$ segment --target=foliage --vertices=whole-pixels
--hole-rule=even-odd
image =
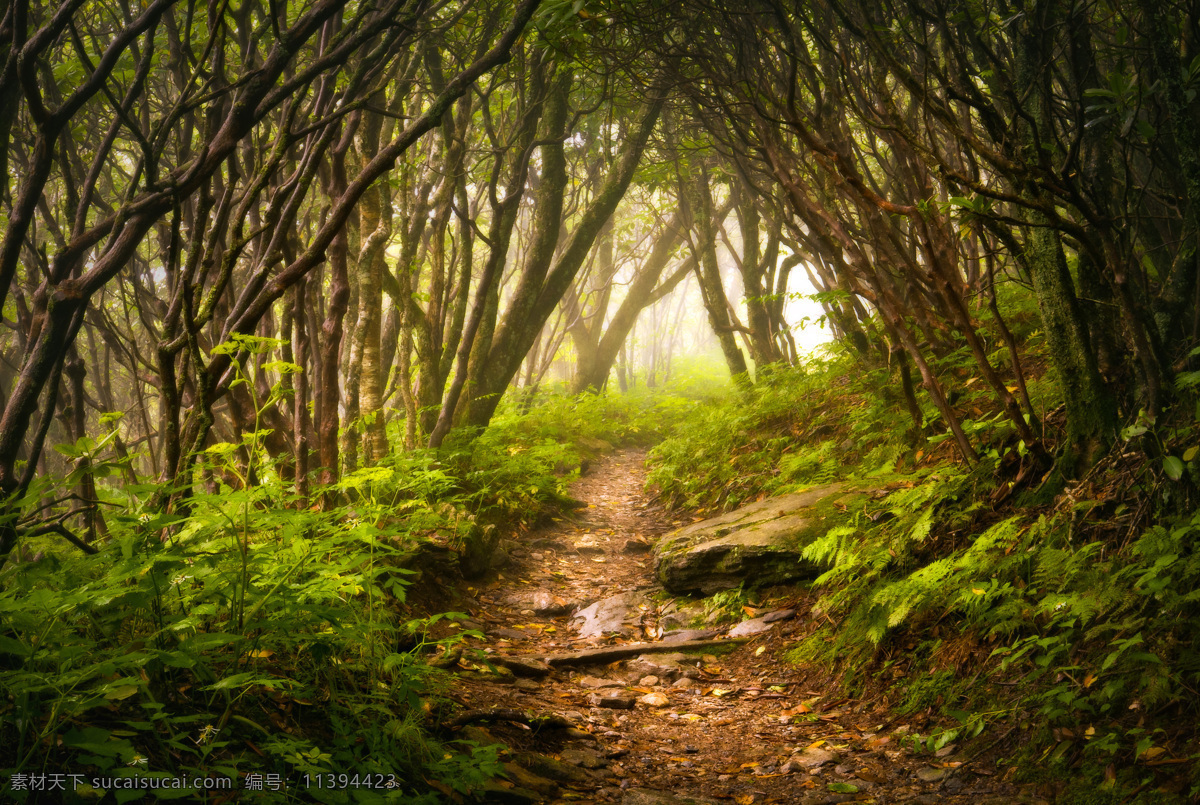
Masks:
[[[357,493],[352,506],[323,511],[304,507],[276,482],[192,496],[183,512],[160,514],[150,505],[160,490],[150,485],[130,488],[123,512],[109,517],[110,538],[95,556],[48,551],[39,561],[7,564],[0,579],[0,679],[6,692],[0,739],[6,748],[5,775],[63,770],[100,777],[215,776],[232,778],[241,790],[250,775],[277,775],[290,782],[286,790],[262,792],[265,800],[351,801],[345,792],[304,790],[302,778],[353,770],[374,776],[375,787],[358,789],[354,801],[415,801],[425,778],[450,780],[461,789],[482,781],[497,768],[486,750],[442,750],[425,730],[427,702],[437,687],[421,657],[432,618],[404,621],[397,614],[408,584],[401,561],[416,529],[410,518],[397,518],[389,496],[403,486],[416,495],[438,495],[438,473],[409,471],[401,483],[392,469],[381,468],[348,476],[340,485]],[[29,795],[10,783],[5,797],[20,802]],[[395,780],[395,789],[379,788],[380,781]],[[222,451],[212,451],[210,459],[223,462]]]
[[[972,468],[945,461],[935,434],[917,448],[886,423],[904,419],[903,409],[878,369],[852,372],[846,355],[835,347],[823,362],[802,372],[776,372],[741,400],[710,403],[654,451],[653,480],[675,504],[696,507],[732,506],[743,500],[837,479],[870,479],[881,491],[808,546],[803,556],[826,569],[814,583],[821,626],[792,649],[793,660],[835,667],[852,690],[889,684],[902,712],[941,711],[944,725],[920,739],[922,747],[937,747],[993,729],[998,721],[1042,725],[1036,745],[1063,763],[1085,758],[1106,763],[1136,763],[1179,752],[1186,737],[1156,731],[1152,714],[1169,713],[1182,724],[1193,716],[1200,682],[1200,519],[1193,507],[1197,425],[1155,423],[1144,415],[1124,432],[1124,446],[1050,506],[1030,506],[1001,486],[1019,448],[1007,423],[995,419],[976,397],[961,396],[958,408],[979,407],[974,435],[981,445],[980,461]],[[963,373],[965,362],[950,355],[941,360],[941,373]],[[1039,395],[1054,387],[1035,377]]]

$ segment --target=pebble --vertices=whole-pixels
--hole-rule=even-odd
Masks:
[[[654,675],[648,675],[641,678],[638,682],[639,686],[652,687],[659,685],[661,681],[660,678]]]
[[[517,689],[526,692],[536,692],[542,689],[542,685],[541,684],[530,679],[522,678],[518,678],[514,684]]]
[[[530,558],[535,561],[543,561],[545,557],[543,553],[537,552],[533,552],[530,554]]]
[[[664,694],[656,692],[652,692],[642,696],[638,701],[648,706],[658,708],[664,707],[670,704],[669,698]]]

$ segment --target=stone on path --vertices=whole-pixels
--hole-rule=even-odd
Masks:
[[[503,602],[506,606],[522,611],[529,610],[538,615],[549,616],[566,615],[572,607],[569,601],[544,590],[518,593],[505,598]]]
[[[588,769],[595,769],[602,768],[608,765],[608,760],[602,757],[596,752],[591,750],[585,749],[568,748],[563,750],[559,753],[559,757],[565,762]]]
[[[745,620],[730,629],[728,633],[729,637],[743,637],[765,632],[773,628],[775,623],[780,622],[795,615],[795,610],[779,610],[757,618]]]
[[[594,706],[610,709],[627,710],[633,709],[635,704],[635,699],[632,697],[609,692],[604,694],[591,694],[588,698],[590,703]]]
[[[709,629],[677,629],[668,632],[664,632],[660,639],[663,642],[678,642],[696,640],[705,640],[714,637],[719,633],[715,630]]]
[[[646,655],[640,656],[628,663],[628,670],[639,679],[648,675],[656,676],[661,680],[673,680],[679,677],[698,673],[695,664],[695,658],[682,653],[670,653],[668,654]]]
[[[621,801],[621,805],[719,805],[717,800],[700,796],[695,797],[641,788],[631,788],[626,790]]]
[[[839,756],[828,750],[817,747],[808,747],[792,757],[790,761],[806,771],[811,772],[826,764],[836,761]]]
[[[513,676],[528,678],[538,678],[546,676],[551,672],[550,666],[542,661],[534,658],[500,655],[491,655],[488,659],[493,664],[509,671]]]
[[[591,676],[584,676],[576,680],[576,684],[582,687],[594,689],[613,688],[622,688],[626,685],[622,681],[604,678],[600,678]]]
[[[737,587],[745,581],[760,587],[818,575],[819,567],[801,557],[802,550],[830,527],[817,505],[846,494],[845,484],[830,484],[805,491],[756,502],[726,514],[691,524],[664,537],[655,548],[656,574],[665,588],[675,594],[699,592],[706,595]]]
[[[648,605],[649,601],[646,590],[634,590],[598,601],[576,612],[573,617],[575,622],[582,621],[576,625],[580,636],[585,638],[598,637],[611,633],[632,634],[637,629],[638,623],[628,621],[640,618],[642,612],[640,607]]]
[[[643,539],[639,538],[626,540],[622,548],[622,553],[630,555],[634,555],[647,553],[651,551],[652,545]]]

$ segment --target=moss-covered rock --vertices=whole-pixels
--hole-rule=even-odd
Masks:
[[[839,511],[834,504],[855,496],[859,492],[840,482],[757,502],[720,516],[694,523],[665,536],[654,549],[657,578],[667,590],[675,594],[699,593],[708,595],[742,585],[757,586],[776,584],[817,576],[822,570],[801,557],[802,550],[834,524],[829,519]]]

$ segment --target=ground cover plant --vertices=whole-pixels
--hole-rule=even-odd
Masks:
[[[887,366],[855,371],[857,358],[835,345],[825,357],[759,381],[751,392],[699,408],[685,426],[654,449],[649,479],[660,498],[703,513],[726,510],[756,498],[844,479],[869,479],[887,494],[869,501],[805,550],[805,557],[826,569],[812,584],[821,626],[792,649],[795,663],[828,667],[848,692],[876,695],[902,712],[930,715],[930,732],[915,737],[934,751],[972,737],[980,745],[1007,740],[1014,767],[1028,779],[1042,774],[1097,791],[1141,791],[1149,798],[1197,795],[1200,741],[1194,729],[1200,662],[1196,633],[1200,587],[1195,496],[1197,422],[1189,415],[1168,426],[1136,421],[1124,429],[1117,449],[1083,478],[1048,494],[1041,486],[1057,483],[1046,471],[1025,491],[1012,489],[1025,451],[1010,427],[991,413],[987,402],[964,394],[955,404],[973,415],[963,423],[980,444],[978,464],[967,468],[947,452],[933,411],[920,435],[894,426],[908,417],[896,395],[887,393]],[[970,389],[969,367],[950,354],[940,368]],[[1057,406],[1052,383],[1034,377],[1035,396],[1049,412]],[[1036,356],[1038,333],[1030,332],[1029,356]],[[1021,750],[1018,734],[1032,740]]]

